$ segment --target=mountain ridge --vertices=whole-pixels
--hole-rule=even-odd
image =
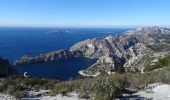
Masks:
[[[99,74],[104,71],[105,72],[109,73],[109,74],[113,72],[121,66],[127,70],[135,71],[136,70],[143,72],[144,66],[145,66],[153,61],[152,60],[158,59],[158,58],[163,56],[169,54],[170,48],[170,31],[167,29],[155,26],[153,27],[146,27],[140,28],[133,30],[128,31],[121,35],[117,36],[118,35],[112,36],[108,36],[101,38],[88,39],[83,41],[81,41],[72,46],[69,50],[63,50],[55,51],[37,56],[33,57],[29,57],[27,56],[23,58],[23,57],[18,60],[16,60],[15,64],[21,64],[34,63],[48,61],[55,61],[63,59],[66,59],[74,57],[87,57],[93,59],[98,59],[98,61],[94,64],[86,69],[79,71],[80,74],[86,76],[95,76]],[[109,62],[107,61],[109,58]]]

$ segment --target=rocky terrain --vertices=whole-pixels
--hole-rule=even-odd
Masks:
[[[121,100],[149,100],[151,99],[156,100],[170,100],[170,85],[166,84],[159,83],[155,83],[153,84],[149,84],[146,88],[145,90],[136,92],[135,93],[123,94],[123,98],[120,98],[116,100],[122,99]],[[55,96],[53,96],[43,95],[43,91],[45,90],[41,90],[35,93],[32,93],[36,96],[35,97],[24,97],[20,99],[27,100],[85,100],[87,99],[82,99],[78,98],[78,94],[73,92],[70,93],[66,96],[62,96],[64,95],[59,94]],[[12,96],[6,94],[0,93],[0,99],[5,100],[18,100]],[[37,96],[35,95],[38,94],[42,96]]]
[[[100,74],[100,72],[106,72],[110,74],[116,70],[123,67],[126,71],[139,71],[143,72],[144,67],[147,65],[153,64],[157,59],[164,56],[169,54],[170,48],[170,32],[168,29],[164,28],[156,27],[157,26],[153,27],[145,27],[125,32],[123,35],[117,36],[108,36],[101,38],[88,39],[80,42],[74,45],[68,50],[62,50],[50,52],[45,54],[41,54],[37,56],[33,57],[25,56],[22,57],[18,60],[16,60],[15,64],[24,64],[41,62],[50,61],[55,61],[63,59],[66,59],[74,57],[87,57],[93,59],[98,59],[96,63],[86,69],[82,70],[79,72],[81,75],[88,76],[95,76]]]
[[[130,99],[137,100],[135,99],[140,100],[170,100],[170,86],[169,84],[155,83],[153,84],[149,84],[146,88],[145,90],[141,91],[131,94],[126,94],[125,97],[127,96],[127,99]]]
[[[5,77],[12,74],[16,74],[17,73],[15,69],[9,64],[8,60],[3,60],[5,59],[0,58],[0,77]]]
[[[74,51],[64,50],[56,50],[58,51],[53,51],[48,53],[42,54],[41,54],[38,56],[32,57],[28,57],[30,56],[25,55],[18,60],[17,59],[15,63],[14,64],[14,65],[17,64],[25,64],[34,63],[43,62],[52,61],[56,61],[60,60],[67,59],[75,57],[79,57],[82,56],[81,52]]]

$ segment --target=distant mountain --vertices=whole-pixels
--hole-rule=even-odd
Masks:
[[[108,73],[109,74],[120,68],[124,68],[127,71],[139,71],[143,72],[144,67],[153,63],[153,61],[157,60],[158,58],[163,57],[169,54],[170,50],[170,33],[169,29],[163,28],[161,28],[156,26],[154,27],[146,27],[140,28],[133,30],[128,31],[123,34],[119,36],[108,36],[101,38],[88,39],[83,41],[79,42],[71,47],[69,50],[65,50],[55,51],[44,54],[38,55],[40,56],[31,57],[25,56],[15,62],[17,64],[23,64],[40,62],[47,61],[56,61],[60,59],[66,59],[74,57],[84,57],[93,58],[91,59],[97,58],[98,60],[96,63],[81,71],[79,73],[85,76],[94,76],[98,75],[103,71]]]

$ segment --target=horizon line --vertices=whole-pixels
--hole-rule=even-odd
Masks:
[[[152,26],[166,27],[170,28],[170,25],[41,25],[43,26],[39,25],[0,25],[0,27],[21,27],[25,28],[23,27],[27,28],[25,27],[36,28],[56,28],[54,27],[63,28],[130,28],[145,27],[154,27]]]

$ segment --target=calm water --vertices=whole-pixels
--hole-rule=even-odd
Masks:
[[[18,65],[16,68],[22,73],[26,72],[30,75],[32,76],[43,77],[52,78],[56,78],[64,80],[72,79],[76,78],[77,74],[78,76],[78,71],[84,69],[96,62],[96,60],[93,60],[85,58],[73,58],[71,59],[63,60],[55,62],[43,63],[32,64],[24,65]]]
[[[0,56],[9,60],[11,64],[17,59],[26,54],[29,55],[33,55],[31,56],[37,55],[41,53],[45,53],[54,50],[63,49],[67,49],[73,45],[78,42],[86,39],[98,37],[102,37],[108,35],[120,34],[124,32],[129,29],[115,28],[66,28],[72,33],[60,34],[56,34],[50,35],[46,33],[55,29],[57,28],[9,28],[1,27],[0,30]],[[71,59],[62,61],[46,63],[31,64],[27,65],[17,66],[15,67],[22,73],[26,71],[31,75],[33,76],[54,77],[58,77],[65,80],[65,79],[74,78],[77,74],[78,70],[83,69],[84,69],[88,66],[96,62],[88,59],[82,58],[79,59],[75,58],[76,59]]]

